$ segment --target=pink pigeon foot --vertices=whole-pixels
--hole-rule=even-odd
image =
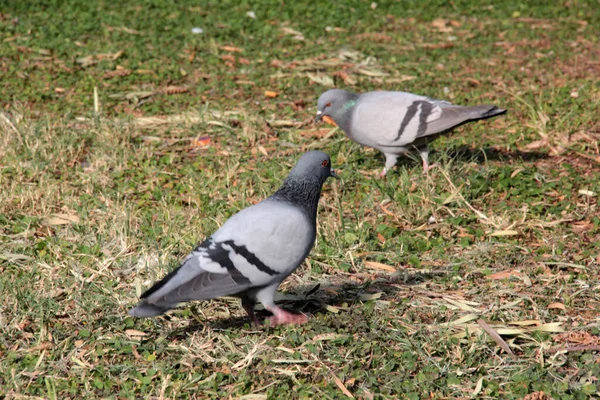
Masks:
[[[423,163],[423,171],[424,175],[427,175],[430,170],[437,167],[439,165],[435,164],[429,165],[427,161],[424,158]]]
[[[281,308],[273,306],[266,309],[273,313],[273,316],[269,318],[270,324],[272,326],[287,324],[293,324],[298,325],[306,323],[308,321],[308,317],[303,314],[293,314],[288,312]]]
[[[426,166],[428,167],[424,167],[424,174],[427,175],[429,171],[433,169],[438,167],[438,164],[434,164],[430,165]]]
[[[387,169],[385,167],[379,175],[379,178],[385,178],[387,173]]]

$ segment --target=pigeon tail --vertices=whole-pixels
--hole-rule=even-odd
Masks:
[[[479,116],[475,118],[473,118],[477,120],[481,119],[485,119],[493,117],[504,114],[508,111],[506,109],[502,109],[495,106],[490,106],[492,107],[479,115]]]
[[[143,300],[139,305],[129,310],[129,315],[142,318],[146,318],[158,316],[163,314],[167,311],[173,307],[169,306],[159,306],[149,303]]]

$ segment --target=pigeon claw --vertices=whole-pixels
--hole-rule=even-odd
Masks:
[[[424,175],[428,175],[428,172],[433,169],[439,166],[437,165],[439,164],[431,164],[431,165],[424,163],[423,168],[423,173]]]
[[[274,315],[268,319],[270,326],[289,324],[300,325],[308,322],[308,317],[303,314],[293,314],[288,312],[281,308],[277,307],[267,308]]]

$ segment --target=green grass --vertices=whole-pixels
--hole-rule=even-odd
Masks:
[[[0,223],[0,398],[343,398],[349,393],[360,399],[477,398],[582,399],[599,394],[600,216],[599,44],[597,1],[576,1],[539,5],[510,1],[492,6],[474,1],[383,2],[359,1],[305,5],[272,1],[250,2],[70,2],[5,3],[1,13]],[[314,147],[329,152],[343,180],[326,183],[320,205],[317,243],[306,262],[282,287],[284,305],[311,314],[310,323],[299,327],[252,328],[236,299],[185,304],[165,317],[152,320],[131,319],[126,313],[142,291],[177,265],[190,249],[237,211],[273,193],[301,153]],[[380,89],[409,91],[465,104],[492,103],[510,110],[506,116],[466,126],[434,143],[431,159],[441,166],[423,177],[417,158],[403,158],[385,181],[377,179],[384,157],[347,140],[341,132],[309,124],[325,82],[359,91]],[[497,342],[481,328],[482,319],[503,338]],[[191,34],[192,27],[202,27],[203,34]]]

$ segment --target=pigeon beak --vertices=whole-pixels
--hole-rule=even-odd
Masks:
[[[323,117],[323,112],[319,110],[318,109],[317,114],[315,120],[314,119],[315,124],[319,122]]]
[[[334,168],[330,169],[330,176],[337,179],[341,179],[340,178],[334,169],[332,169]]]

